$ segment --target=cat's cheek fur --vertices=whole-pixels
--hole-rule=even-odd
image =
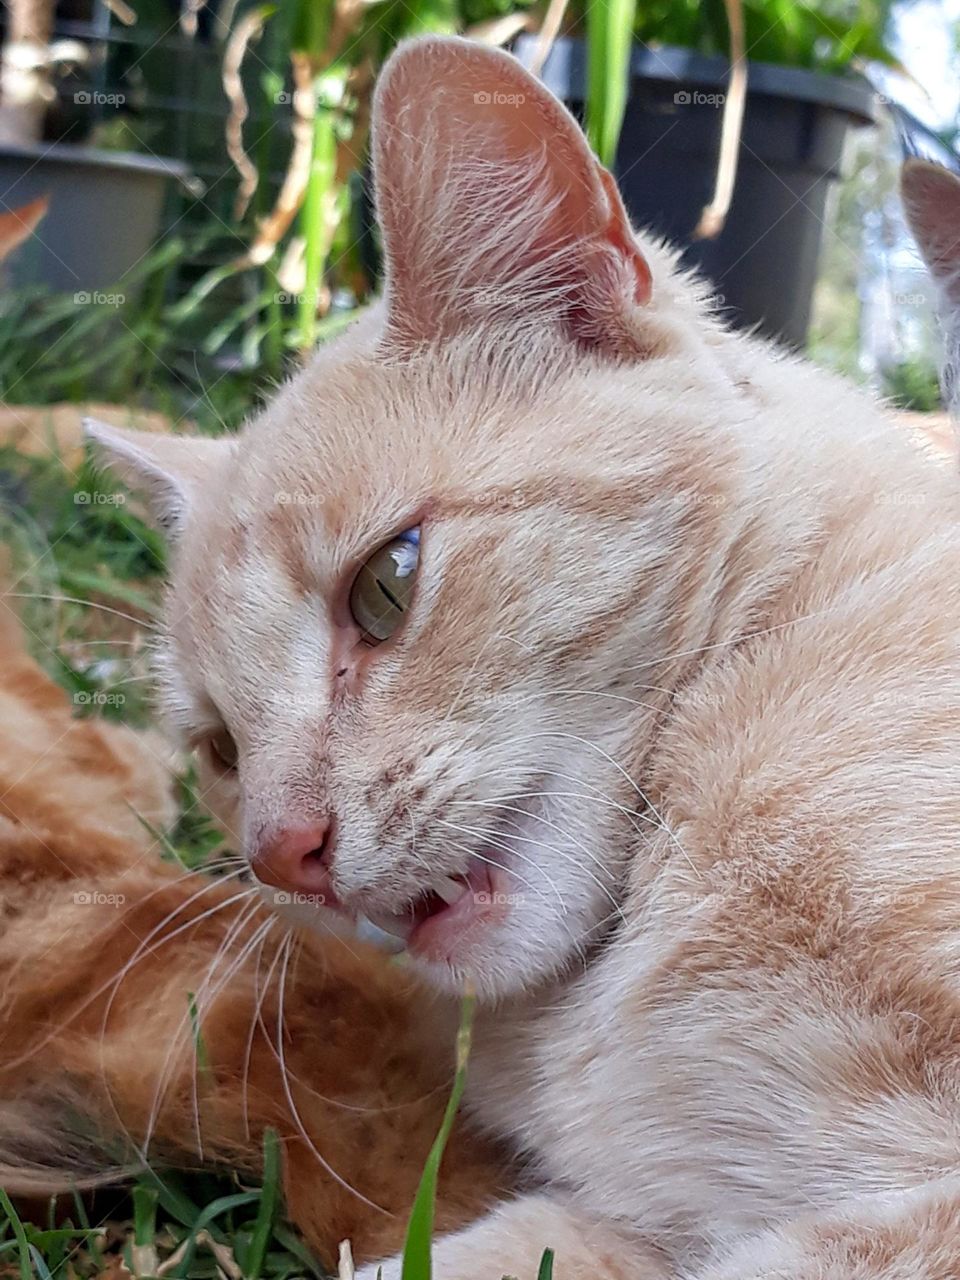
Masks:
[[[456,995],[468,980],[483,1000],[503,999],[537,987],[586,960],[589,950],[601,937],[604,923],[617,918],[616,881],[612,876],[601,886],[589,868],[577,863],[578,849],[572,844],[566,861],[552,862],[546,857],[542,871],[532,873],[527,867],[523,878],[510,874],[499,879],[500,888],[493,891],[493,902],[482,904],[483,918],[462,937],[455,940],[446,956],[422,954],[414,943],[409,958],[420,975],[433,985]]]

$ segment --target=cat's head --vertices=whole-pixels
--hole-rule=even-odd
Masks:
[[[938,306],[943,332],[942,386],[945,404],[960,420],[960,176],[941,166],[918,158],[910,158],[905,162],[901,177],[901,191],[907,219],[938,292]]]
[[[386,262],[384,304],[323,350],[235,440],[199,440],[90,428],[102,458],[147,495],[175,544],[161,675],[167,717],[198,750],[207,800],[235,834],[278,907],[319,922],[316,900],[408,932],[410,952],[432,978],[450,986],[469,976],[485,996],[516,992],[576,963],[618,913],[624,863],[657,826],[634,779],[670,695],[671,657],[702,641],[697,601],[719,574],[731,468],[722,467],[735,395],[715,356],[724,339],[664,250],[635,240],[612,180],[594,161],[574,120],[513,58],[464,41],[430,39],[406,45],[384,69],[375,104],[373,159]]]

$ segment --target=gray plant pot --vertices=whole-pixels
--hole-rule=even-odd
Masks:
[[[124,278],[147,254],[157,238],[165,196],[171,179],[186,181],[186,168],[174,161],[62,144],[0,145],[0,212],[12,211],[43,195],[49,197],[49,207],[34,236],[16,251],[4,268],[5,278],[15,286],[42,284],[54,292],[90,294],[123,290]]]
[[[721,107],[729,73],[728,61],[676,48],[651,49],[635,46],[631,55],[629,96],[614,168],[633,221],[680,245],[686,262],[712,281],[725,314],[736,326],[759,331],[797,348],[805,343],[830,186],[838,176],[848,130],[874,122],[875,94],[862,78],[830,76],[798,68],[751,63],[738,173],[732,205],[723,232],[714,240],[695,240],[692,233],[713,190],[720,139]],[[582,116],[586,81],[586,51],[582,40],[558,39],[543,69],[543,81],[578,114]],[[536,38],[520,37],[514,50],[523,62],[531,58]]]

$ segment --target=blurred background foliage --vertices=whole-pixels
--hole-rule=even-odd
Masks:
[[[23,404],[94,398],[149,406],[215,430],[234,426],[310,347],[339,330],[377,286],[378,250],[365,178],[370,97],[377,70],[398,40],[424,32],[461,32],[502,45],[524,32],[586,34],[590,53],[585,123],[598,153],[610,160],[627,91],[631,44],[680,45],[708,55],[729,51],[728,11],[720,0],[447,0],[58,0],[52,35],[77,47],[75,57],[61,56],[51,74],[53,98],[44,113],[44,138],[180,159],[192,175],[190,189],[170,189],[161,244],[118,287],[128,299],[122,307],[87,306],[79,314],[70,297],[47,296],[41,289],[6,289],[0,301],[0,399]],[[871,63],[896,65],[890,38],[893,15],[914,0],[743,0],[746,46],[752,59],[837,73]],[[835,269],[847,281],[844,295],[827,298],[811,347],[819,356],[857,374],[858,285],[849,260]],[[53,0],[12,0],[5,13],[8,29],[17,5],[42,5]],[[858,226],[839,232],[844,243],[861,239]]]
[[[131,0],[60,0],[53,33],[79,46],[77,59],[61,61],[52,77],[56,97],[45,114],[45,137],[181,159],[195,180],[191,191],[171,191],[163,241],[122,285],[129,299],[118,318],[115,307],[88,306],[79,316],[70,298],[45,297],[40,288],[5,292],[0,308],[0,396],[18,404],[89,398],[143,404],[217,428],[235,425],[306,349],[338,330],[375,288],[379,257],[364,177],[371,88],[376,72],[398,40],[424,32],[462,32],[503,45],[521,32],[546,28],[588,35],[591,70],[586,113],[591,136],[602,155],[616,143],[631,42],[685,46],[708,55],[729,49],[724,0],[603,0],[551,0],[279,0],[266,4],[234,0]],[[895,0],[744,0],[746,43],[753,58],[834,72],[871,60],[896,63],[888,41]]]

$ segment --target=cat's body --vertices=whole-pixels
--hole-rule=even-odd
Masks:
[[[533,1275],[543,1248],[555,1249],[557,1280],[954,1280],[960,1272],[960,505],[955,478],[916,451],[882,409],[836,379],[720,328],[667,252],[632,238],[616,193],[559,107],[509,60],[458,42],[426,41],[395,58],[380,89],[375,136],[379,205],[388,252],[387,309],[324,352],[237,441],[202,447],[96,428],[100,443],[126,476],[147,489],[178,542],[165,661],[168,711],[185,736],[199,745],[212,791],[264,882],[383,919],[406,918],[411,953],[425,974],[447,990],[469,976],[483,999],[468,1092],[473,1115],[528,1155],[534,1189],[436,1248],[438,1280]],[[364,573],[385,587],[391,625],[370,616]]]

